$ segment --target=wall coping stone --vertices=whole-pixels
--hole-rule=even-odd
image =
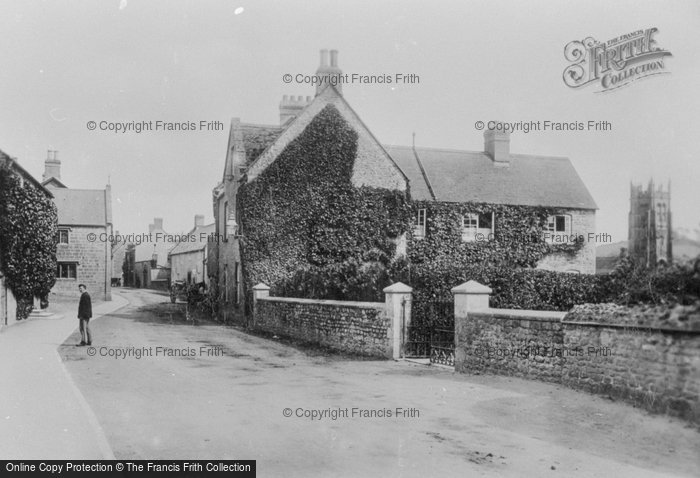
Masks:
[[[413,288],[401,282],[397,282],[383,289],[383,293],[412,293]]]
[[[620,324],[585,321],[566,321],[562,320],[562,324],[576,326],[603,328],[608,328],[632,330],[651,332],[658,332],[678,334],[696,335],[700,335],[700,330],[681,329],[665,327],[659,327],[629,324]]]
[[[260,283],[256,285],[253,287],[254,292],[256,290],[270,290],[270,287],[263,283]]]
[[[374,309],[382,310],[386,307],[385,303],[373,302],[338,301],[334,300],[323,300],[298,298],[276,297],[260,297],[259,301],[279,302],[304,304],[323,305],[342,307],[346,307]]]
[[[492,289],[473,280],[467,282],[455,287],[450,290],[452,294],[492,294]]]
[[[552,322],[562,322],[562,319],[566,316],[567,312],[551,311],[526,310],[512,309],[502,309],[488,308],[468,312],[468,315],[486,315],[501,319],[521,319]]]

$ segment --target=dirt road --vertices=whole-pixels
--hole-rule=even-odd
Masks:
[[[124,289],[131,305],[97,321],[93,327],[95,356],[88,356],[88,348],[73,346],[80,340],[75,334],[61,348],[61,355],[74,381],[97,416],[117,459],[257,459],[258,477],[360,476],[405,477],[422,476],[697,476],[700,472],[700,433],[677,420],[648,414],[628,406],[553,385],[501,377],[467,376],[434,367],[394,361],[357,361],[304,353],[282,344],[211,323],[194,326],[183,320],[182,305],[171,305],[166,297],[149,291]],[[318,420],[304,414],[326,413]],[[131,356],[115,357],[131,350]],[[137,350],[151,355],[135,356]]]

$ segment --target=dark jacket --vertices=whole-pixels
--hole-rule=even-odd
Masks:
[[[87,291],[82,294],[80,298],[78,314],[78,318],[83,319],[88,319],[92,318],[92,314],[91,297]]]

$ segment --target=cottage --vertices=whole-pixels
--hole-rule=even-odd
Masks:
[[[208,240],[215,231],[215,224],[204,225],[204,215],[195,215],[194,228],[186,234],[186,240],[181,241],[170,251],[171,279],[180,283],[195,284],[204,283],[207,287],[209,283],[209,275],[207,269],[207,258],[210,244]]]
[[[56,283],[51,293],[60,296],[75,296],[78,284],[82,283],[86,285],[92,297],[97,300],[111,300],[112,259],[111,250],[112,220],[111,187],[108,183],[105,189],[71,189],[61,182],[60,170],[61,164],[58,158],[58,151],[48,151],[42,183],[48,189],[52,192],[58,212],[57,259]]]
[[[154,223],[149,225],[149,235],[143,235],[144,240],[127,249],[125,260],[127,273],[125,279],[125,285],[132,287],[162,290],[168,290],[170,286],[170,273],[169,252],[175,245],[168,240],[171,236],[163,230],[163,218],[155,218]]]
[[[31,175],[13,158],[1,151],[0,152],[0,167],[10,174],[18,176],[22,186],[26,188],[31,188],[49,200],[53,199],[53,194],[35,178]],[[17,311],[17,301],[15,295],[8,285],[8,280],[3,271],[3,264],[0,262],[0,328],[14,322],[18,316]],[[0,261],[4,259],[1,248],[4,241],[0,242]],[[36,222],[36,213],[33,213],[32,222]]]
[[[499,254],[516,256],[522,245],[515,242],[538,240],[564,248],[548,248],[539,244],[537,263],[520,258],[516,265],[566,272],[595,273],[595,248],[589,238],[595,234],[595,203],[568,158],[511,154],[509,133],[486,130],[483,152],[382,145],[342,96],[337,52],[332,50],[330,66],[324,49],[316,75],[325,79],[317,88],[315,98],[284,97],[280,105],[280,126],[247,124],[234,117],[231,123],[223,180],[213,191],[215,237],[223,238],[212,250],[217,259],[209,271],[218,277],[221,309],[234,315],[244,307],[248,288],[261,280],[283,293],[291,287],[298,293],[300,273],[311,277],[321,270],[344,277],[349,273],[369,278],[398,257],[416,258],[427,244],[450,239],[450,254],[464,254],[461,262],[476,250],[478,241],[486,248],[500,240]],[[402,227],[406,206],[413,212],[413,228]],[[509,229],[519,213],[521,238]],[[433,215],[438,208],[444,212],[439,225]],[[439,251],[443,261],[451,262],[449,255]],[[537,238],[523,232],[538,231]]]

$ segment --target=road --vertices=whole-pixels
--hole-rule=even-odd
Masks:
[[[533,476],[697,476],[700,469],[700,432],[673,418],[651,415],[633,407],[550,384],[501,377],[460,375],[445,369],[404,362],[356,360],[310,353],[211,322],[195,325],[183,319],[182,304],[170,304],[167,297],[150,291],[121,289],[130,304],[93,324],[94,356],[89,356],[87,348],[74,346],[80,339],[76,332],[58,350],[72,378],[96,416],[117,459],[256,459],[259,477],[318,477]],[[313,411],[326,411],[321,420],[303,416]],[[115,354],[131,350],[131,356],[116,358]],[[291,409],[292,417],[285,417],[285,409]],[[136,357],[136,350],[150,354]]]

